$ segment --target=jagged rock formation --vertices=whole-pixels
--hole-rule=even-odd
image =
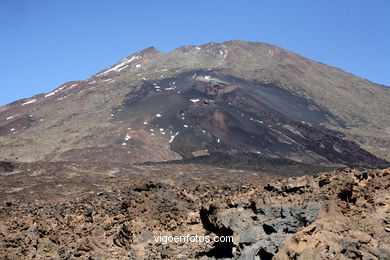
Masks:
[[[235,245],[239,251],[235,254],[235,258],[249,260],[258,258],[262,259],[266,259],[270,258],[278,252],[291,237],[295,233],[314,222],[318,217],[320,206],[316,203],[310,202],[307,204],[288,207],[262,207],[253,203],[252,208],[246,209],[241,204],[236,208],[219,211],[214,206],[210,209],[201,211],[207,218],[208,225],[214,225],[212,230],[225,230],[224,234],[230,233],[235,235]],[[226,230],[232,231],[227,233]]]
[[[388,259],[390,255],[389,225],[390,201],[390,170],[345,170],[287,179],[280,179],[250,171],[222,169],[199,165],[176,165],[144,166],[81,164],[74,163],[71,167],[65,163],[17,164],[12,172],[2,171],[1,178],[11,185],[2,188],[0,215],[0,259],[210,259],[281,259]],[[233,235],[233,243],[157,243],[152,236],[165,235]],[[15,190],[15,183],[20,183],[27,175],[31,176],[31,181]]]

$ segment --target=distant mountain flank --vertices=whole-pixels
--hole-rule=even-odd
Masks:
[[[278,47],[263,43],[239,41],[229,41],[220,44],[210,43],[199,46],[184,46],[167,53],[163,53],[152,47],[136,53],[83,81],[71,81],[50,92],[14,102],[0,108],[0,137],[1,149],[0,160],[29,162],[38,161],[101,161],[127,163],[162,162],[180,160],[195,160],[210,163],[221,157],[234,161],[246,154],[261,161],[276,161],[282,165],[288,163],[326,167],[388,167],[390,158],[390,105],[390,89],[329,66],[308,59]]]

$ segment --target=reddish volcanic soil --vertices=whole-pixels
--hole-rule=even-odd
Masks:
[[[390,170],[345,170],[291,178],[281,178],[254,171],[229,169],[195,164],[191,165],[170,164],[166,165],[135,165],[87,163],[65,163],[44,163],[16,164],[13,168],[3,164],[1,170],[0,245],[1,259],[212,259],[220,257],[227,259],[267,259],[272,256],[276,259],[386,259],[390,256]],[[164,235],[232,235],[234,243],[197,243],[167,244],[155,243],[153,236]]]

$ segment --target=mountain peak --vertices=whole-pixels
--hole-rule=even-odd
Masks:
[[[283,50],[283,49],[277,46],[273,45],[263,42],[244,41],[242,41],[244,40],[229,40],[231,41],[226,41],[221,44],[234,48],[232,47],[236,47],[250,49],[254,48],[254,49],[258,48],[269,49],[276,49]]]
[[[161,52],[153,46],[150,47],[146,48],[138,52],[141,55],[157,55],[163,53]]]

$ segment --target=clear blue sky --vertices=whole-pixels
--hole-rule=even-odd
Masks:
[[[0,105],[39,93],[50,91],[66,81],[85,79],[135,52],[150,46],[154,46],[161,51],[169,51],[183,45],[192,45],[236,39],[267,42],[295,52],[307,57],[342,69],[380,84],[390,85],[390,0],[384,0],[255,0],[216,0],[178,1],[74,0],[53,1],[47,0],[0,0]]]

